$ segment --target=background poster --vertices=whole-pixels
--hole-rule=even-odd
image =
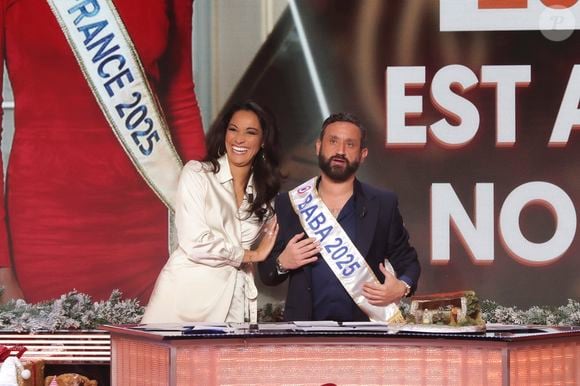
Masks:
[[[474,288],[481,298],[518,306],[564,304],[568,298],[580,298],[579,245],[576,235],[580,156],[578,142],[580,79],[580,58],[580,36],[575,23],[580,6],[574,1],[553,2],[565,13],[553,15],[554,10],[539,0],[503,2],[501,9],[496,1],[416,0],[362,1],[307,0],[292,3],[242,79],[228,103],[250,98],[270,107],[276,115],[282,132],[285,171],[289,174],[286,190],[318,172],[314,144],[326,112],[350,111],[360,116],[370,132],[369,156],[359,175],[362,180],[398,193],[401,211],[424,268],[418,290],[422,293]],[[509,22],[521,18],[500,12],[526,12],[527,26]],[[453,13],[446,18],[445,32],[441,29],[443,7]],[[476,24],[484,10],[488,31]],[[467,3],[473,13],[453,7],[458,3]],[[453,220],[443,221],[450,212],[457,213]]]

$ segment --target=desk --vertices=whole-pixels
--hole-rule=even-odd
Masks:
[[[203,330],[198,333],[182,332],[179,326],[142,325],[138,326],[103,326],[111,335],[112,348],[111,379],[113,386],[150,385],[190,386],[195,385],[277,385],[284,384],[321,385],[326,383],[360,385],[571,385],[580,385],[580,327],[535,327],[530,329],[502,326],[488,327],[486,332],[470,334],[463,333],[455,334],[396,331],[358,331],[335,329],[328,331],[285,331],[251,328],[246,327],[227,332],[211,333]]]

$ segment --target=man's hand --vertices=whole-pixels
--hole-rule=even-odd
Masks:
[[[371,283],[367,283],[363,284],[363,295],[371,305],[380,306],[386,306],[392,303],[398,303],[404,295],[406,291],[406,286],[384,267],[382,262],[379,267],[381,271],[385,276],[385,280],[383,284]]]
[[[282,268],[288,270],[296,269],[310,263],[314,262],[319,258],[316,256],[320,251],[320,246],[318,241],[314,238],[307,238],[300,240],[304,235],[304,231],[291,238],[283,252],[279,255],[278,260]]]
[[[0,303],[3,304],[7,302],[12,299],[25,299],[22,291],[11,268],[7,267],[2,267],[0,270],[0,284],[4,289],[2,295],[0,299]]]

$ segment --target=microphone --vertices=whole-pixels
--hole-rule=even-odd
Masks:
[[[365,207],[363,207],[360,215],[360,218],[364,218],[365,217],[367,212],[367,208]]]

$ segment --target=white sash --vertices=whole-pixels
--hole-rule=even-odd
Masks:
[[[169,209],[173,210],[176,190],[182,163],[171,141],[170,135],[160,106],[150,87],[138,55],[128,34],[111,0],[47,0],[101,109],[113,131],[136,168],[148,184]]]
[[[306,233],[310,236],[320,241],[321,251],[320,253],[326,262],[353,300],[367,315],[371,321],[380,322],[402,322],[403,318],[397,305],[393,303],[386,306],[376,306],[369,304],[367,300],[362,293],[363,284],[369,282],[380,283],[364,258],[335,218],[319,197],[316,187],[317,176],[288,192],[290,200]],[[385,267],[394,274],[393,268],[385,258]]]

